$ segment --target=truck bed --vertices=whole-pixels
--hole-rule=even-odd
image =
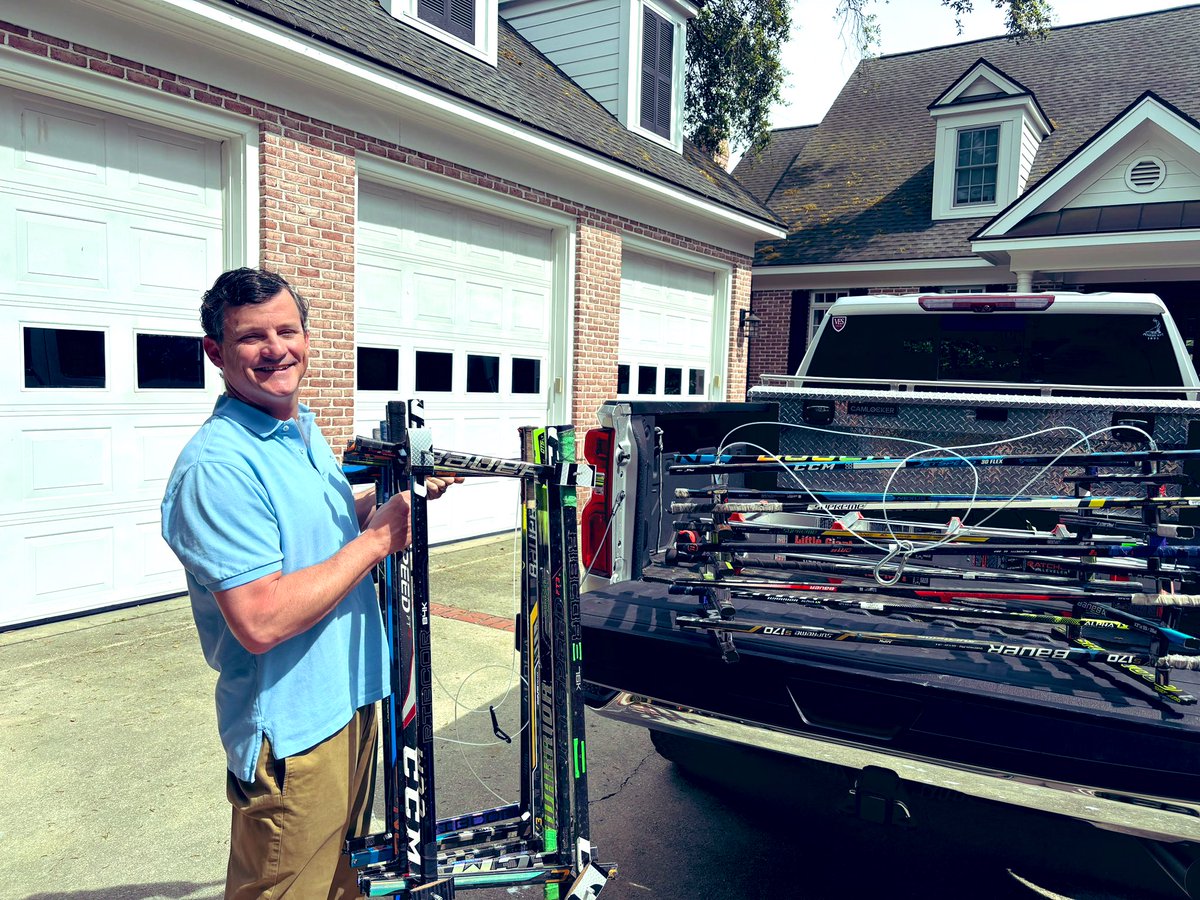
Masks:
[[[641,725],[771,747],[811,757],[814,746],[875,751],[886,756],[934,764],[941,785],[987,797],[987,780],[1035,785],[1047,795],[1029,805],[1088,819],[1100,825],[1167,840],[1200,839],[1200,705],[1181,706],[1161,699],[1128,677],[1099,665],[1079,665],[951,651],[824,642],[764,636],[734,636],[740,660],[723,663],[710,634],[682,630],[673,624],[674,614],[695,612],[694,601],[667,593],[667,585],[641,580],[594,589],[582,596],[586,679],[594,685],[625,693],[608,705],[613,716],[640,719]],[[905,632],[1014,641],[1014,632],[991,623],[974,628],[947,620],[917,622],[905,616],[784,607],[753,600],[738,600],[738,618],[844,629]],[[1200,672],[1172,672],[1172,682],[1200,694]],[[1038,640],[1033,634],[1020,635],[1021,644]],[[1083,809],[1071,812],[1076,800],[1086,800]]]

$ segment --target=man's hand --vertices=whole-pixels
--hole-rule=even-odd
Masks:
[[[409,492],[405,491],[395,495],[382,505],[375,509],[364,529],[364,534],[371,533],[373,537],[381,538],[385,543],[387,548],[383,556],[403,551],[411,541],[410,530],[411,522]]]
[[[444,473],[437,476],[426,476],[425,483],[428,493],[428,499],[437,499],[449,489],[450,485],[462,483],[464,479],[462,476]]]

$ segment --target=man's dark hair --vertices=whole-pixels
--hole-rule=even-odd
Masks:
[[[219,276],[210,289],[204,293],[200,310],[202,327],[206,336],[221,344],[223,340],[225,310],[230,307],[264,303],[283,290],[287,290],[295,301],[300,314],[302,327],[307,330],[308,303],[282,276],[266,270],[243,267],[225,272]]]

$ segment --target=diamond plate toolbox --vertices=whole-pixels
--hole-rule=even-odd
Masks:
[[[904,457],[921,450],[950,448],[965,455],[1008,454],[1055,454],[1072,448],[1071,452],[1135,450],[1151,446],[1131,426],[1149,433],[1157,449],[1188,448],[1190,427],[1194,442],[1200,447],[1200,402],[1180,399],[1150,399],[1131,397],[1056,397],[983,393],[879,391],[762,385],[750,390],[749,400],[779,403],[780,454],[803,455]],[[979,495],[1072,494],[1075,488],[1060,477],[1081,471],[1057,467],[1039,475],[1041,467],[1001,467],[805,472],[800,476],[811,489],[912,492],[973,493],[977,475]],[[1123,494],[1120,483],[1094,488],[1093,494]],[[1158,471],[1177,471],[1177,464],[1163,464]],[[1095,434],[1118,425],[1127,428]],[[1133,467],[1108,471],[1138,471]],[[1178,494],[1176,485],[1167,492]]]

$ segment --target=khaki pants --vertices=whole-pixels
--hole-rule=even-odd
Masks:
[[[346,900],[359,896],[356,874],[343,851],[345,838],[368,833],[374,790],[377,724],[374,704],[359,709],[345,728],[310,750],[282,760],[274,759],[265,735],[252,784],[227,773],[227,795],[232,807],[231,843],[225,895],[226,900]]]

